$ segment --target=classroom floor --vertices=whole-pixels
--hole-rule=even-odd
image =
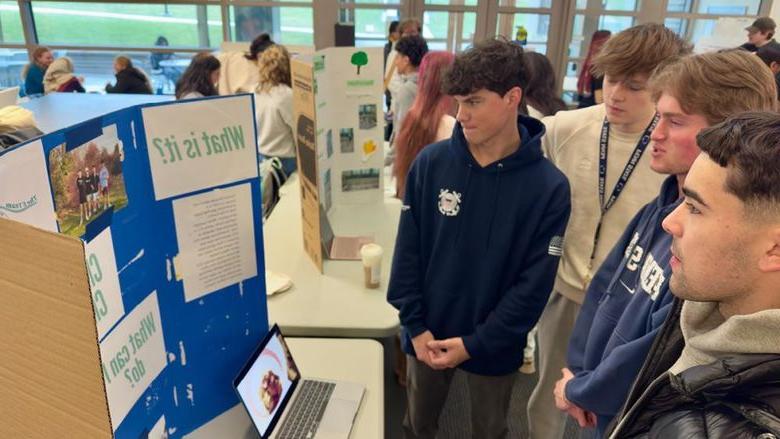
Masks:
[[[469,421],[470,404],[466,395],[465,379],[462,374],[456,373],[449,395],[440,419],[440,429],[437,439],[471,439],[471,434]],[[403,434],[401,424],[406,406],[405,391],[396,381],[393,373],[392,364],[385,364],[385,403],[387,407],[385,425],[386,439],[403,439]],[[513,394],[510,410],[509,439],[524,439],[528,437],[526,409],[526,403],[538,379],[538,374],[519,374]],[[579,439],[579,430],[574,423],[569,422],[563,439]]]

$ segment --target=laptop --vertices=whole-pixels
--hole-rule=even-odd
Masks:
[[[374,242],[373,238],[366,236],[336,236],[333,230],[327,215],[321,203],[319,207],[320,211],[321,238],[323,250],[329,259],[334,260],[361,260],[360,250],[363,245]]]
[[[235,388],[261,438],[288,439],[348,439],[365,390],[364,386],[355,383],[302,378],[278,326],[274,325],[259,345],[234,381]]]

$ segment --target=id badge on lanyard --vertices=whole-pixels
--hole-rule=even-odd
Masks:
[[[605,202],[608,159],[609,123],[606,117],[603,122],[600,139],[599,160],[599,176],[598,185],[600,208],[599,220],[594,235],[592,251],[590,257],[588,267],[588,272],[585,278],[583,287],[586,292],[592,279],[592,273],[597,245],[599,240],[603,219],[606,213],[614,204],[622,192],[636,167],[650,141],[650,136],[659,119],[659,115],[656,114],[641,136],[618,179],[609,198]]]

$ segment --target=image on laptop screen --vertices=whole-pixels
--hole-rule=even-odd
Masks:
[[[278,327],[274,326],[269,332],[269,336],[244,369],[238,378],[236,388],[262,438],[268,437],[282,413],[284,407],[288,402],[300,377],[299,372],[289,353],[287,346],[279,332]]]

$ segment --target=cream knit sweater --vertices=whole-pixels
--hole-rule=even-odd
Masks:
[[[600,214],[600,205],[598,188],[599,140],[606,107],[602,104],[582,109],[559,112],[542,120],[547,130],[543,140],[545,154],[568,178],[571,186],[572,210],[566,233],[563,252],[555,283],[555,290],[571,300],[581,304],[584,300],[584,286],[587,276],[593,276],[621,235],[629,222],[642,206],[657,196],[665,176],[652,171],[649,166],[651,144],[648,146],[620,196],[604,217],[592,269],[588,267],[593,246],[593,240]],[[642,133],[624,133],[611,126],[609,136],[605,200],[609,198]]]

